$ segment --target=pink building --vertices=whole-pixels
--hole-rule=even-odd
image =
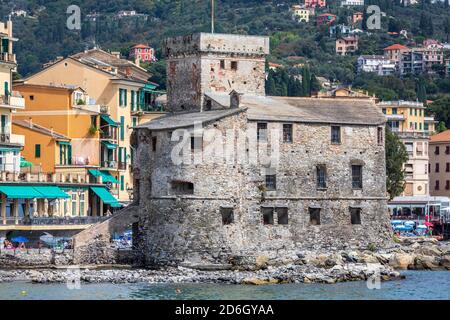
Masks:
[[[352,15],[352,21],[354,25],[356,23],[363,20],[363,13],[361,12],[354,12]]]
[[[134,46],[130,48],[129,55],[130,59],[135,59],[133,60],[139,59],[139,61],[146,62],[152,62],[156,61],[155,52],[153,48],[147,45],[141,44],[139,44]]]
[[[305,6],[306,8],[313,7],[325,7],[326,5],[326,0],[305,0]]]

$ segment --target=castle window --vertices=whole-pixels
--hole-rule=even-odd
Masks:
[[[439,163],[436,163],[435,166],[435,172],[438,173],[439,173],[440,169]]]
[[[320,189],[325,189],[327,188],[326,179],[326,166],[324,165],[319,165],[316,167],[317,173],[317,188]]]
[[[361,209],[359,208],[350,208],[351,222],[351,224],[361,224]]]
[[[194,184],[190,182],[180,181],[172,181],[171,184],[171,190],[172,194],[177,195],[190,195],[194,194]]]
[[[203,139],[202,137],[194,136],[192,137],[191,138],[191,151],[195,151],[202,150],[203,148]]]
[[[257,123],[257,140],[259,141],[263,141],[263,142],[267,141],[267,123]]]
[[[450,154],[450,146],[446,146],[446,151],[445,152],[447,155]]]
[[[283,142],[288,143],[292,143],[293,141],[293,125],[291,124],[283,124]]]
[[[221,69],[225,69],[225,60],[220,60],[220,67]]]
[[[439,190],[440,188],[440,184],[439,180],[436,180],[435,183],[435,190]]]
[[[334,144],[340,144],[341,142],[341,127],[339,126],[331,126],[331,142]]]
[[[268,191],[275,191],[276,189],[276,175],[266,175],[266,187]]]
[[[237,70],[238,68],[238,62],[236,61],[232,61],[231,64],[231,69],[233,70]]]
[[[448,190],[450,190],[450,181],[448,180],[446,180],[446,185],[445,189]]]
[[[382,127],[378,127],[377,130],[377,135],[378,145],[382,145],[383,143],[383,129]]]
[[[207,101],[206,99],[206,103],[205,107],[206,111],[210,111],[212,108],[212,102],[209,98]]]
[[[262,208],[263,222],[264,225],[273,225],[274,223],[274,214],[273,208]]]
[[[222,221],[223,225],[229,225],[233,223],[234,221],[234,212],[233,208],[226,207],[222,207],[221,206],[220,211],[222,217]]]
[[[321,209],[319,208],[309,208],[310,220],[310,225],[319,225],[321,224],[320,219],[320,213]]]
[[[360,165],[352,165],[352,188],[355,189],[362,189],[362,166]]]
[[[435,155],[439,155],[440,153],[440,151],[439,146],[436,146],[435,149]]]
[[[450,163],[446,163],[446,172],[450,172]]]
[[[157,148],[157,137],[152,137],[152,151],[155,152],[156,152]]]
[[[288,208],[284,207],[280,207],[275,209],[277,213],[278,223],[280,225],[288,225]]]

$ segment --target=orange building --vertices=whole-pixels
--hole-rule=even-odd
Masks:
[[[400,44],[395,44],[390,46],[389,46],[384,49],[384,56],[389,59],[394,61],[399,62],[401,58],[402,52],[403,52],[409,49],[405,46]]]

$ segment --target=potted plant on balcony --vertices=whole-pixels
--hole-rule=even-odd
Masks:
[[[90,135],[94,135],[98,132],[100,132],[100,129],[95,126],[96,125],[91,125],[91,127],[89,129],[89,133]]]

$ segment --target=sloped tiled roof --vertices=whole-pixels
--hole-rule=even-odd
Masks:
[[[54,138],[57,139],[70,140],[70,138],[66,136],[56,132],[50,129],[37,124],[31,123],[30,121],[24,120],[13,120],[12,123],[19,126],[29,129]]]
[[[447,130],[435,135],[433,135],[430,137],[430,141],[431,143],[436,142],[446,142],[450,143],[450,130]]]
[[[407,49],[409,48],[405,46],[400,44],[396,44],[389,46],[383,49],[386,51],[393,50],[398,50]]]

